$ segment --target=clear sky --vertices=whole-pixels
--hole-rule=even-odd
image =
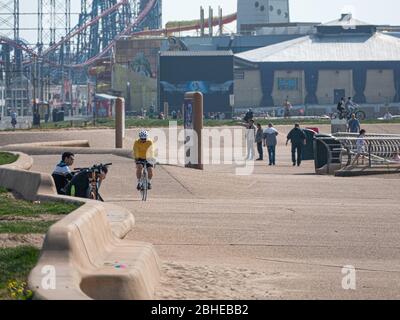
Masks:
[[[327,22],[338,18],[342,12],[352,12],[355,18],[375,24],[383,24],[400,25],[400,0],[296,0],[290,0],[290,14],[292,22]],[[219,5],[222,7],[224,15],[236,12],[237,0],[163,0],[163,23],[173,20],[190,20],[199,18],[199,9],[202,5],[206,10],[206,17],[208,14],[208,6],[213,6],[215,16]],[[20,0],[20,7],[21,12],[36,12],[36,1],[28,0]],[[21,21],[21,27],[37,27],[37,22],[36,17],[22,16]],[[22,37],[31,40],[36,39],[36,33],[34,36],[32,31],[21,31]],[[70,0],[73,6],[72,11],[79,12],[80,0]],[[232,32],[236,29],[234,25],[227,26],[226,30]]]
[[[360,20],[377,24],[385,24],[400,25],[400,0],[290,0],[290,13],[292,22],[326,22],[339,18],[341,11],[352,11],[353,15]],[[201,0],[197,1],[169,0],[163,0],[163,4],[164,22],[171,20],[198,18],[199,14],[199,7],[202,6],[206,8],[210,5],[215,8],[215,13],[219,5],[223,8],[224,14],[236,12],[237,0]]]

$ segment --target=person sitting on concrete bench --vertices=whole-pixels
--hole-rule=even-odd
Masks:
[[[63,153],[61,161],[56,166],[52,174],[56,187],[58,195],[59,194],[65,195],[63,194],[65,194],[65,190],[64,190],[66,186],[73,177],[73,174],[70,168],[70,166],[72,166],[74,162],[74,154],[70,152],[67,152]]]

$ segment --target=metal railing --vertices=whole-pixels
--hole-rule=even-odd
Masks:
[[[321,156],[321,149],[315,152],[317,157],[323,157],[316,160],[316,172],[330,174],[341,169],[345,171],[347,167],[350,170],[357,168],[363,169],[374,168],[382,168],[386,170],[393,170],[397,172],[400,170],[400,135],[386,134],[369,134],[361,139],[358,134],[342,133],[338,133],[331,136],[316,136],[315,141],[316,146],[319,142],[323,147]]]
[[[361,138],[356,134],[346,134],[340,133],[333,136],[342,144],[343,150],[341,154],[342,160],[342,164],[345,157],[348,158],[344,166],[357,165],[354,160],[358,160],[360,157],[363,160],[367,160],[367,165],[369,168],[376,167],[387,167],[400,168],[400,162],[398,158],[400,151],[400,135],[386,134],[369,134],[362,138]],[[362,160],[362,165],[365,166],[365,162]]]

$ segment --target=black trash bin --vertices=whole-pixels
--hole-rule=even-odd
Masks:
[[[58,114],[58,120],[59,122],[63,122],[65,118],[65,114],[64,111],[60,111]]]
[[[335,170],[340,169],[341,165],[341,151],[342,147],[340,142],[331,135],[317,134],[314,140],[315,168],[317,173],[321,174],[327,174],[331,173]]]
[[[306,129],[302,131],[305,133],[306,137],[306,144],[304,147],[302,154],[302,160],[306,161],[309,160],[314,160],[314,138],[316,134],[316,132],[312,130],[308,129]]]
[[[58,111],[57,109],[53,109],[52,114],[52,121],[54,122],[58,122]]]
[[[33,116],[33,126],[40,126],[40,119],[41,121],[40,115],[39,113],[35,113]]]

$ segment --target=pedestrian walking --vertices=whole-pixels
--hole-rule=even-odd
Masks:
[[[255,141],[257,145],[257,149],[259,154],[259,158],[255,160],[258,161],[263,161],[263,130],[260,123],[257,124],[257,129],[256,134]]]
[[[292,108],[292,107],[291,103],[287,99],[284,104],[284,118],[290,118],[290,112]]]
[[[264,131],[263,139],[264,137],[264,146],[266,146],[268,150],[269,160],[269,166],[275,166],[276,164],[276,155],[277,137],[279,134],[278,132],[274,127],[272,123],[269,123],[268,128],[267,127]]]
[[[15,110],[13,110],[11,114],[11,122],[13,129],[15,129],[17,124],[17,114]]]
[[[255,144],[256,128],[254,124],[254,120],[250,120],[247,126],[246,127],[246,132],[247,152],[247,156],[246,160],[254,160],[255,154]]]
[[[359,159],[361,158],[362,162],[362,165],[364,165],[365,156],[367,152],[366,149],[367,144],[365,140],[366,132],[366,130],[362,129],[360,132],[356,142],[357,153],[352,163],[353,166],[356,162],[358,164]]]
[[[348,123],[348,132],[353,133],[359,133],[361,129],[360,125],[360,121],[357,119],[355,114],[353,113],[352,112],[351,118]]]
[[[296,162],[298,167],[299,166],[301,165],[303,148],[306,143],[306,136],[302,129],[301,129],[299,124],[295,124],[295,126],[289,133],[287,137],[287,140],[286,145],[288,145],[289,141],[291,141],[291,145],[292,159],[293,166],[296,166]],[[296,153],[297,155],[297,161],[296,158]]]

